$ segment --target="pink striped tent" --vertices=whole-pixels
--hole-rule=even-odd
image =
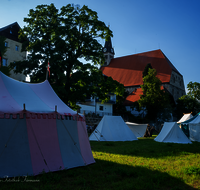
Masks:
[[[47,80],[42,83],[37,84],[25,83],[17,81],[8,77],[0,72],[0,177],[10,177],[28,175],[36,175],[42,172],[47,172],[54,171],[87,165],[95,162],[92,154],[85,123],[84,118],[79,115],[60,100],[60,98],[55,93]]]

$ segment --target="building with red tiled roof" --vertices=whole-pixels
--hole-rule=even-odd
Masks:
[[[152,51],[115,58],[114,57],[114,50],[112,47],[111,39],[105,43],[103,50],[105,57],[105,64],[101,68],[104,75],[109,76],[123,84],[130,95],[126,98],[129,103],[139,100],[140,96],[139,96],[142,92],[140,86],[143,82],[142,78],[143,72],[147,64],[150,63],[152,67],[156,69],[157,73],[157,77],[161,80],[163,87],[167,89],[173,97],[175,101],[181,96],[185,95],[185,88],[184,84],[183,77],[180,73],[160,49]]]

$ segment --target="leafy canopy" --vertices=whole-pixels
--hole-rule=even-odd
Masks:
[[[200,83],[196,82],[190,82],[187,84],[188,94],[181,97],[177,100],[176,111],[177,117],[180,118],[183,116],[183,113],[191,113],[191,111],[193,115],[195,115],[200,112]]]
[[[148,63],[145,68],[143,72],[143,74],[142,78],[143,78],[147,75],[148,75],[149,68],[152,69],[153,69],[150,63]]]
[[[27,24],[20,32],[19,38],[24,41],[23,48],[29,52],[28,57],[26,61],[17,62],[12,64],[13,67],[16,66],[16,72],[22,72],[26,75],[29,74],[32,82],[42,82],[46,79],[47,66],[48,60],[50,64],[50,76],[48,80],[56,92],[65,103],[71,102],[71,106],[78,101],[84,101],[86,96],[97,96],[103,100],[107,99],[108,92],[121,93],[120,91],[123,91],[123,86],[116,82],[111,85],[104,87],[107,83],[111,84],[111,78],[107,79],[104,78],[99,68],[104,62],[104,56],[102,50],[102,46],[98,40],[101,39],[107,39],[112,36],[112,32],[104,23],[98,19],[97,13],[86,6],[79,8],[69,4],[63,7],[59,10],[52,4],[48,5],[38,5],[35,10],[31,9],[29,12],[28,17],[23,19]]]
[[[200,112],[200,103],[197,99],[190,97],[192,96],[185,95],[181,97],[177,100],[176,111],[177,117],[180,118],[183,116],[183,113],[193,113],[191,114],[195,115]]]
[[[164,111],[164,109],[168,107],[169,103],[169,98],[167,93],[162,89],[161,88],[161,83],[160,79],[156,77],[156,70],[154,69],[149,68],[148,70],[148,74],[143,78],[143,83],[141,86],[141,87],[143,91],[143,95],[140,96],[142,97],[138,101],[140,108],[145,108],[147,112],[146,118],[147,116],[148,120],[153,121],[157,118],[158,114],[159,113]]]
[[[187,85],[188,93],[186,94],[192,98],[196,98],[194,99],[200,100],[200,83],[196,82],[189,82]]]

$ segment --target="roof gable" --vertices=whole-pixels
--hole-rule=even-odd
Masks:
[[[121,83],[126,87],[131,86],[135,86],[140,85],[143,83],[142,78],[142,74],[145,68],[148,63],[151,63],[151,66],[157,70],[157,77],[164,83],[170,82],[170,78],[171,76],[172,70],[180,74],[170,61],[167,58],[160,49],[158,50],[143,53],[126,56],[112,59],[109,65],[109,66],[102,67],[101,69],[104,75],[109,76]]]
[[[13,23],[9,25],[2,28],[0,28],[0,34],[1,36],[5,36],[7,38],[15,41],[19,41],[18,35],[20,28],[19,24],[16,22],[14,23]]]

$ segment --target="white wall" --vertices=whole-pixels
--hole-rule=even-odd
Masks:
[[[113,113],[113,105],[112,104],[108,104],[104,103],[106,104],[102,104],[98,102],[96,104],[96,112],[102,113],[106,113],[108,115],[112,115]],[[103,107],[103,110],[100,110],[100,107]]]
[[[8,47],[6,52],[4,56],[2,57],[5,59],[7,59],[8,66],[12,62],[25,60],[26,58],[26,53],[25,51],[21,52],[22,47],[22,43],[9,39],[4,40],[8,43]],[[26,77],[25,75],[18,73],[19,74],[15,74],[13,70],[9,73],[11,73],[11,76],[10,77],[20,81],[25,81],[25,77]],[[15,47],[17,46],[19,47],[18,51],[16,51]]]
[[[113,105],[111,104],[102,104],[98,102],[96,104],[96,109],[95,111],[95,106],[88,105],[78,104],[77,105],[81,107],[80,109],[80,113],[83,114],[83,113],[87,114],[89,113],[91,114],[97,112],[95,113],[101,115],[99,116],[108,115],[112,115],[113,113]],[[101,107],[102,109],[102,110],[100,109]]]

